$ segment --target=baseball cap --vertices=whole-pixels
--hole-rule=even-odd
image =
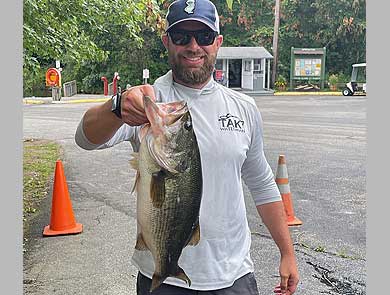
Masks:
[[[214,4],[209,0],[176,0],[169,6],[167,15],[166,20],[166,33],[175,25],[181,22],[189,20],[193,20],[198,21],[203,23],[209,27],[214,31],[218,33],[220,32],[219,27],[219,18],[217,10]]]

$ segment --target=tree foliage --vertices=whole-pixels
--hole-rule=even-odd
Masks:
[[[123,50],[118,47],[123,43],[130,43],[135,47],[142,45],[142,25],[148,24],[151,29],[157,30],[161,28],[162,21],[160,17],[159,5],[161,1],[153,0],[137,0],[133,1],[121,0],[114,1],[106,0],[24,0],[24,20],[23,31],[24,61],[23,72],[25,92],[31,92],[35,83],[39,85],[44,81],[44,73],[49,66],[53,66],[56,59],[60,60],[64,68],[64,79],[78,76],[80,69],[86,65],[102,63],[103,66],[110,58],[112,49]],[[65,72],[65,66],[70,71]]]
[[[164,19],[171,0],[119,0],[115,1],[103,0],[24,0],[24,19],[23,32],[24,54],[24,94],[35,94],[39,88],[44,88],[44,74],[47,68],[54,65],[56,59],[61,60],[63,82],[76,79],[80,90],[90,93],[102,93],[103,88],[101,77],[105,75],[110,82],[115,72],[119,72],[120,78],[119,85],[124,87],[128,84],[136,85],[142,82],[142,69],[147,67],[151,74],[150,82],[168,70],[166,53],[160,38],[164,28]],[[352,63],[365,61],[366,33],[366,25],[365,0],[281,0],[279,38],[278,74],[289,77],[291,47],[327,47],[326,66],[326,73],[342,73],[349,74]],[[272,53],[275,0],[213,0],[220,14],[221,32],[224,36],[224,46],[262,46]]]
[[[289,78],[290,62],[290,53],[291,47],[302,48],[320,48],[325,47],[327,51],[326,60],[326,71],[329,72],[349,75],[353,63],[366,61],[366,0],[281,0],[279,38],[279,51],[278,73]],[[225,38],[224,46],[263,46],[272,53],[272,47],[274,24],[274,14],[275,0],[250,0],[233,1],[231,10],[224,8],[225,1],[216,1],[222,11],[221,22]]]

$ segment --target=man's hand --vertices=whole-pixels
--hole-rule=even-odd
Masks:
[[[276,286],[274,290],[275,295],[276,294],[280,294],[291,295],[296,291],[297,285],[299,281],[299,277],[296,263],[294,257],[288,258],[289,257],[285,258],[282,257],[279,270],[281,279],[280,285]]]
[[[139,86],[135,86],[129,89],[122,93],[121,102],[121,114],[123,122],[124,122],[131,126],[136,126],[141,125],[148,122],[145,112],[143,102],[143,96],[149,96],[155,102],[155,95],[153,87],[150,85],[141,85]]]

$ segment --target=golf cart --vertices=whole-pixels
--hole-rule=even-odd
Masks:
[[[356,94],[366,94],[366,63],[359,63],[357,64],[353,64],[352,67],[352,71],[351,78],[350,82],[346,83],[346,87],[341,91],[344,96],[348,96]]]

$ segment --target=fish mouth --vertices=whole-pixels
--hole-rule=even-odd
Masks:
[[[144,96],[143,98],[145,110],[149,123],[144,124],[141,128],[140,132],[141,138],[145,137],[149,153],[162,168],[172,173],[179,173],[184,169],[185,165],[179,164],[171,154],[172,149],[174,149],[176,144],[175,142],[171,140],[173,134],[177,133],[182,126],[182,118],[186,119],[189,114],[187,103],[184,101],[168,103],[155,103],[150,97]],[[176,158],[181,156],[176,152],[175,154]]]

